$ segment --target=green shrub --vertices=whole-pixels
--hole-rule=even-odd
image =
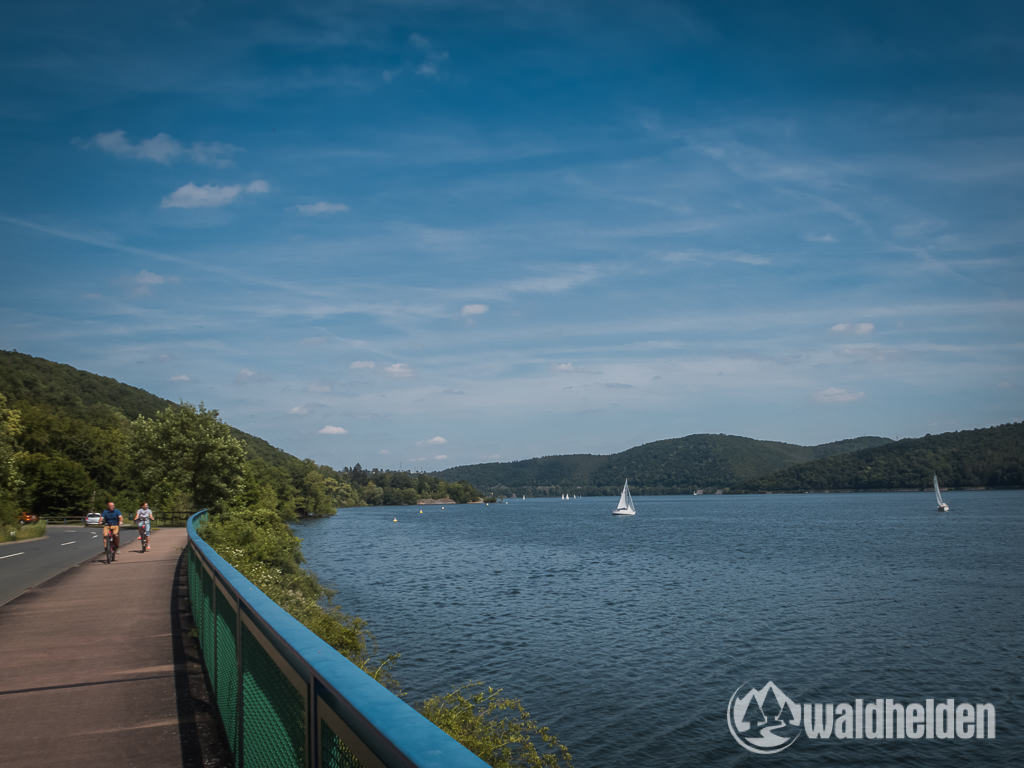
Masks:
[[[485,690],[482,683],[474,682],[445,695],[427,699],[421,706],[421,713],[494,768],[552,768],[571,767],[573,763],[571,754],[546,727],[540,726],[523,707],[520,700],[501,696],[502,690],[489,687]]]

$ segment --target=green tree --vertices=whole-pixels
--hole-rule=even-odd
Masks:
[[[25,455],[20,463],[25,480],[21,495],[24,506],[37,515],[47,514],[78,515],[88,509],[95,486],[93,481],[83,467],[76,462],[58,455],[50,456],[35,453]]]
[[[243,476],[246,453],[244,445],[233,435],[230,427],[219,420],[217,410],[207,410],[202,403],[197,407],[186,402],[160,410],[153,419],[141,415],[132,423],[130,449],[134,465],[143,489],[151,489],[150,495],[168,498],[180,492],[187,494],[194,508],[209,507],[229,497],[238,490]]]
[[[6,397],[0,392],[0,524],[9,524],[15,520],[17,513],[15,494],[22,485],[22,481],[18,466],[18,438],[21,432],[20,412],[7,406]]]

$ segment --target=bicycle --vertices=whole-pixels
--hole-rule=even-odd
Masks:
[[[139,525],[139,538],[141,546],[141,551],[144,553],[149,549],[149,526],[148,522],[141,522]]]
[[[112,531],[108,535],[104,536],[104,553],[107,565],[116,559],[116,548],[114,544],[114,535]]]

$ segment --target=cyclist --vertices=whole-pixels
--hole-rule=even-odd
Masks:
[[[149,539],[151,531],[151,522],[155,519],[152,511],[147,502],[143,502],[142,507],[137,511],[134,519],[142,533],[142,530],[147,538],[145,550],[149,552],[150,548]]]
[[[119,547],[119,529],[123,522],[123,517],[121,512],[115,508],[115,503],[111,500],[102,512],[104,544],[109,535],[111,541],[112,551],[115,555]]]

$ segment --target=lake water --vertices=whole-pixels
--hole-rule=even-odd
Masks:
[[[506,504],[383,508],[343,509],[335,517],[297,524],[307,562],[345,610],[367,618],[382,651],[402,653],[394,672],[413,702],[479,679],[519,699],[570,748],[578,766],[793,765],[1024,765],[1022,678],[1024,656],[1024,490],[946,493],[952,513],[936,513],[932,493],[636,497],[636,518],[612,517],[613,498],[515,500]],[[759,687],[771,679],[796,702],[839,702],[888,697],[904,703],[933,699],[995,704],[998,724],[996,740],[917,741],[811,740],[803,737],[778,756],[748,754],[730,735],[725,711],[740,685]]]

